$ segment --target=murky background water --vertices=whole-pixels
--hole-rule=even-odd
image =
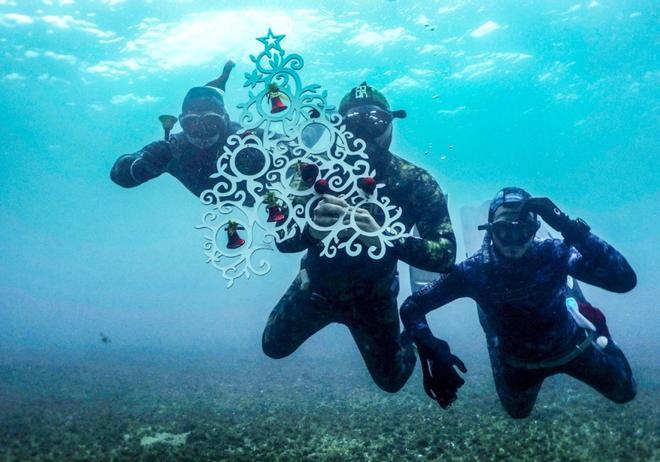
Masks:
[[[651,460],[658,457],[658,252],[659,204],[658,154],[658,10],[655,2],[563,1],[523,2],[421,1],[243,2],[0,0],[0,101],[4,116],[0,131],[0,354],[0,456],[9,460],[78,459],[308,460]],[[365,79],[386,94],[395,109],[406,109],[409,118],[395,121],[393,152],[429,170],[449,196],[450,212],[459,241],[462,236],[461,207],[480,205],[504,185],[520,185],[535,194],[549,196],[570,215],[584,217],[596,232],[623,252],[638,273],[638,288],[620,296],[585,286],[587,297],[606,312],[615,339],[628,355],[639,382],[638,399],[624,406],[613,405],[583,385],[562,376],[547,381],[531,419],[514,423],[501,410],[492,383],[483,339],[472,302],[458,302],[429,316],[433,327],[464,359],[470,371],[460,399],[448,413],[434,407],[421,390],[419,371],[397,396],[380,392],[372,383],[344,326],[332,326],[315,336],[290,358],[275,362],[260,354],[260,337],[267,315],[296,273],[298,255],[272,255],[273,269],[267,277],[238,282],[231,290],[203,259],[200,202],[171,177],[163,176],[133,190],[122,190],[107,178],[114,159],[161,137],[158,114],[177,113],[186,90],[214,78],[228,57],[238,64],[228,83],[226,101],[232,118],[239,116],[235,106],[246,99],[242,75],[251,70],[248,54],[261,50],[255,39],[269,29],[286,36],[285,49],[304,56],[303,81],[322,84],[336,105],[346,91]],[[410,294],[406,267],[402,265],[402,298]],[[111,343],[100,342],[99,331],[111,337]]]

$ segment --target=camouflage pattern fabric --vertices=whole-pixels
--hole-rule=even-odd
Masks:
[[[381,192],[403,209],[401,220],[409,230],[415,224],[421,236],[403,238],[379,260],[373,260],[364,253],[356,257],[350,257],[340,252],[332,259],[319,256],[321,249],[305,230],[299,230],[294,237],[277,246],[283,252],[308,251],[302,263],[309,280],[309,284],[302,284],[299,278],[293,283],[272,312],[263,335],[264,353],[276,359],[289,355],[310,336],[333,321],[345,324],[349,329],[376,384],[386,391],[395,392],[405,383],[414,368],[415,356],[410,345],[401,345],[397,305],[398,277],[396,266],[398,260],[427,269],[440,272],[447,270],[454,263],[456,246],[445,197],[437,182],[424,170],[394,155],[386,154],[377,168],[376,182],[386,184]],[[370,210],[377,222],[380,209]]]
[[[391,287],[379,298],[364,298],[365,292],[333,301],[303,286],[300,275],[292,284],[271,313],[264,331],[262,342],[264,352],[269,356],[276,359],[290,355],[308,338],[331,323],[341,323],[348,327],[374,382],[382,389],[389,392],[396,392],[404,385],[413,371],[416,358],[411,342],[402,345],[399,336],[399,320],[396,297],[392,295],[398,292],[398,286]]]

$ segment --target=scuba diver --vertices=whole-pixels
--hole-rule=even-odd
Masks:
[[[197,196],[214,187],[219,180],[210,176],[218,171],[216,162],[228,137],[239,132],[240,125],[230,120],[224,105],[224,93],[227,80],[234,65],[233,61],[228,61],[219,77],[203,86],[191,88],[185,96],[179,121],[183,131],[169,135],[167,131],[164,139],[149,144],[136,153],[124,155],[118,158],[111,170],[111,180],[121,186],[127,188],[135,187],[166,172],[177,178],[187,189]],[[264,163],[262,156],[256,155],[242,156],[240,169],[247,171],[258,171]]]
[[[432,271],[445,272],[455,261],[456,245],[445,196],[436,181],[424,170],[390,152],[393,119],[406,117],[405,111],[392,111],[384,95],[364,82],[349,92],[341,101],[338,109],[348,130],[366,143],[365,151],[371,167],[376,169],[376,182],[385,184],[380,191],[403,210],[400,220],[408,229],[416,224],[420,237],[409,236],[397,240],[393,248],[388,248],[383,259],[374,260],[364,252],[354,258],[340,252],[332,258],[322,257],[320,241],[326,236],[307,225],[292,237],[278,244],[278,249],[286,253],[307,251],[301,262],[301,271],[270,314],[262,339],[263,352],[271,358],[278,359],[290,355],[308,338],[332,322],[347,325],[375,383],[386,392],[396,392],[403,386],[413,371],[416,359],[411,340],[401,337],[397,303],[398,285],[397,260]],[[324,226],[331,225],[349,213],[347,203],[342,199],[325,193],[313,211],[315,223]],[[357,226],[368,232],[378,230],[380,207],[365,208],[356,211]]]
[[[628,292],[636,286],[636,275],[624,257],[611,246],[590,232],[590,227],[580,219],[572,220],[549,199],[532,197],[521,188],[505,188],[497,194],[490,204],[487,223],[479,228],[487,230],[483,246],[479,251],[431,284],[415,293],[403,303],[400,317],[417,346],[422,366],[425,392],[445,409],[457,398],[456,392],[465,382],[453,367],[467,373],[464,363],[451,352],[446,342],[433,336],[425,317],[430,311],[461,297],[470,297],[479,304],[481,321],[488,338],[488,347],[497,393],[504,408],[512,418],[525,418],[531,413],[543,381],[552,374],[565,373],[589,385],[614,402],[625,403],[635,398],[636,385],[627,359],[611,337],[603,315],[599,310],[572,297],[567,285],[567,276],[618,293]],[[562,235],[564,239],[534,239],[540,224],[538,216]]]

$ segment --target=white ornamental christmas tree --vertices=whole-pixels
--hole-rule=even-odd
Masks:
[[[303,86],[298,73],[304,66],[303,58],[296,54],[287,55],[281,45],[284,35],[274,35],[269,28],[267,36],[256,39],[265,46],[258,56],[249,56],[256,67],[251,73],[246,73],[244,87],[248,87],[248,100],[239,105],[241,130],[238,134],[230,136],[217,161],[217,172],[212,177],[218,179],[215,187],[202,193],[200,198],[208,207],[199,226],[204,231],[206,260],[220,271],[231,287],[237,278],[265,274],[272,268],[264,252],[275,250],[275,243],[287,240],[308,226],[325,236],[322,240],[322,255],[332,259],[340,250],[353,257],[364,251],[373,259],[381,259],[394,240],[406,235],[405,226],[397,221],[402,212],[378,191],[385,185],[375,183],[376,172],[369,164],[364,142],[345,129],[341,116],[327,103],[327,92],[316,84]],[[348,205],[344,215],[330,226],[321,226],[313,221],[313,210],[326,194],[342,198]],[[378,230],[365,232],[355,219],[361,209],[378,210]]]

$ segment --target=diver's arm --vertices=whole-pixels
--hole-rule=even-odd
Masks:
[[[428,312],[437,307],[444,305],[457,298],[468,295],[468,287],[464,275],[465,267],[464,263],[458,266],[454,266],[448,273],[444,274],[437,280],[414,294],[405,301],[400,312],[406,330],[416,345],[422,369],[424,388],[428,396],[437,401],[442,408],[446,409],[458,398],[457,391],[465,382],[455,368],[464,373],[468,372],[465,365],[459,358],[452,353],[447,342],[436,337],[432,334],[425,317]]]
[[[110,176],[113,182],[123,187],[128,188],[137,186],[149,180],[158,176],[167,171],[167,167],[172,158],[171,148],[168,142],[161,140],[149,144],[136,153],[132,154],[124,155],[118,158],[111,170]]]
[[[561,233],[567,246],[571,246],[568,252],[568,273],[577,279],[610,291],[622,293],[632,290],[636,285],[636,274],[622,255],[614,248],[590,232],[590,227],[581,219],[572,219],[564,213],[548,197],[534,197],[525,201],[520,210],[521,218],[529,212],[537,214],[550,226]]]
[[[426,315],[433,310],[461,297],[469,296],[468,285],[464,276],[465,266],[462,264],[455,265],[446,273],[441,275],[438,279],[424,287],[407,298],[401,307],[400,314],[405,330],[411,333],[413,340],[417,341],[431,333],[426,319]]]
[[[445,272],[454,264],[456,256],[456,240],[449,216],[446,199],[438,183],[427,173],[423,173],[416,184],[416,190],[411,204],[422,209],[416,224],[420,237],[409,236],[396,241],[395,250],[398,258],[408,264],[424,270],[436,272]]]
[[[636,286],[637,280],[636,274],[623,255],[610,245],[590,232],[586,232],[583,236],[571,238],[569,242],[572,246],[569,250],[569,256],[568,260],[569,274],[577,279],[613,292],[623,293],[631,290]]]

